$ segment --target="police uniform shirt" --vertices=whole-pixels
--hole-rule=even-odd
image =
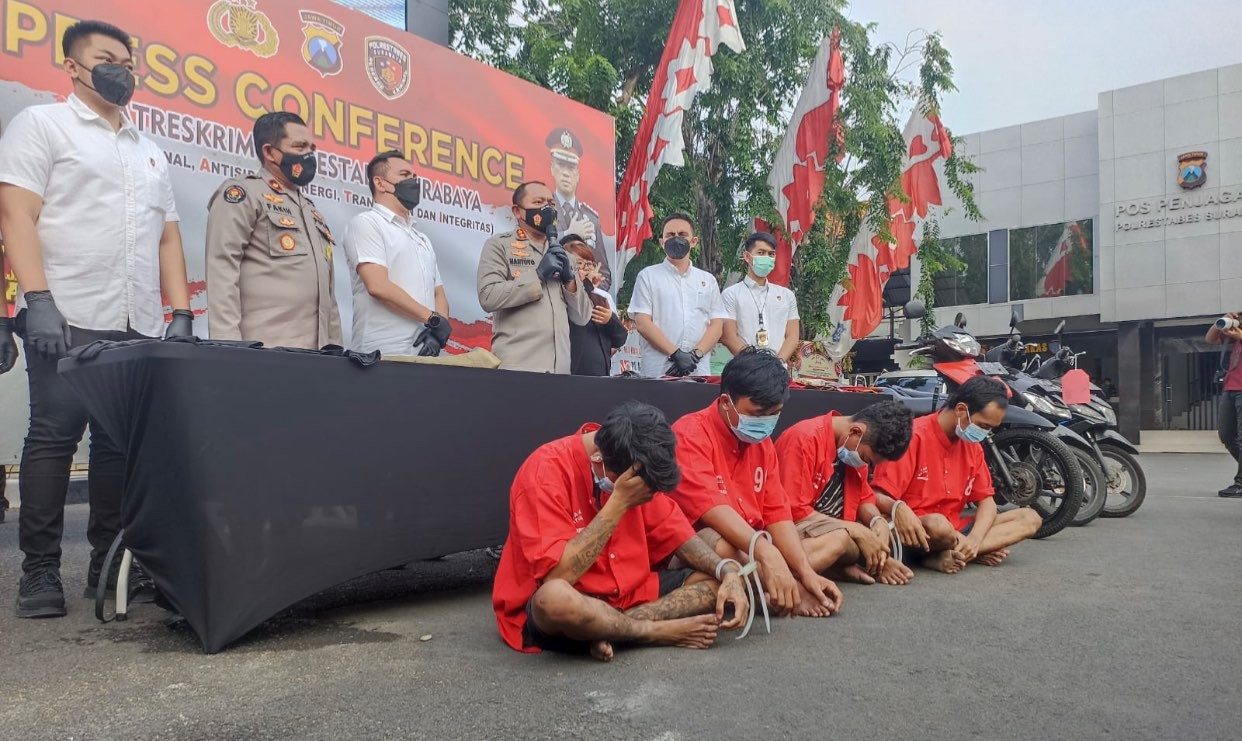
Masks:
[[[206,260],[210,335],[212,339],[260,341],[265,345],[318,349],[327,344],[342,344],[339,314],[335,299],[332,256],[336,242],[326,222],[311,200],[294,188],[286,188],[268,173],[261,171],[241,179],[231,179],[222,184],[210,199],[206,236]]]
[[[784,342],[788,321],[799,319],[795,293],[787,288],[769,282],[761,286],[747,275],[742,281],[731,286],[722,293],[722,301],[729,318],[737,322],[737,333],[744,343],[759,347],[758,330],[762,328],[767,331],[767,347],[776,352]]]
[[[435,253],[429,240],[407,220],[380,204],[375,204],[371,210],[357,215],[349,223],[343,242],[350,274],[353,300],[353,315],[351,349],[360,352],[380,351],[384,355],[416,355],[414,340],[424,327],[423,323],[402,314],[395,313],[369,293],[357,270],[359,264],[374,264],[387,268],[389,280],[408,294],[413,300],[435,311],[435,289],[442,284]]]
[[[667,339],[681,350],[692,351],[700,340],[712,320],[727,318],[716,279],[709,273],[693,266],[683,275],[670,261],[644,268],[637,277],[629,309],[629,314],[648,314]],[[645,377],[657,378],[667,375],[671,365],[667,354],[650,345],[645,338],[640,338],[641,374]],[[710,375],[710,353],[707,353],[693,372],[694,375]]]
[[[179,221],[165,156],[158,146],[143,136],[123,112],[119,131],[72,94],[64,103],[26,107],[13,118],[0,139],[0,181],[35,193],[44,201],[36,225],[48,286],[59,310],[71,326],[98,331],[125,331],[127,327],[146,336],[160,336],[165,321],[160,286],[159,246],[166,223]],[[16,305],[25,306],[19,291]]]

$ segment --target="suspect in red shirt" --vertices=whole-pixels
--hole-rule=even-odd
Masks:
[[[1008,400],[1005,386],[994,378],[978,377],[968,380],[951,395],[943,409],[915,420],[910,448],[902,459],[877,466],[873,483],[879,508],[893,520],[904,546],[924,555],[923,566],[954,574],[973,561],[995,566],[1009,555],[1009,547],[1033,536],[1041,525],[1041,516],[1030,507],[998,513],[993,497],[993,486],[980,443],[1004,420]],[[971,502],[978,504],[973,521],[962,521],[961,512]]]
[[[576,434],[542,445],[521,465],[512,487],[509,534],[494,582],[493,604],[502,638],[514,649],[532,654],[543,649],[590,654],[606,662],[613,657],[613,643],[640,643],[701,648],[712,646],[719,628],[738,627],[749,607],[737,564],[724,562],[693,530],[672,501],[661,492],[674,488],[680,479],[673,434],[661,410],[646,404],[631,401],[613,410],[602,425],[586,424]],[[657,569],[674,554],[690,567],[674,571]],[[732,608],[733,617],[725,621],[726,607]]]
[[[680,485],[670,494],[704,539],[729,557],[748,562],[753,554],[763,586],[779,613],[825,617],[839,610],[842,596],[835,584],[817,573],[808,560],[790,515],[789,504],[779,478],[775,448],[770,437],[788,395],[789,375],[780,360],[768,351],[743,351],[726,365],[721,376],[721,395],[706,409],[684,416],[672,425],[678,439],[677,456],[683,475]],[[771,543],[757,533],[770,533]]]
[[[785,431],[775,443],[782,483],[787,493],[794,522],[812,567],[821,573],[830,568],[841,569],[846,577],[864,584],[880,582],[896,585],[908,583],[914,573],[898,559],[890,558],[890,525],[876,506],[874,493],[868,481],[868,467],[903,457],[910,443],[913,417],[908,409],[895,401],[887,400],[869,405],[851,417],[833,413],[801,421]]]

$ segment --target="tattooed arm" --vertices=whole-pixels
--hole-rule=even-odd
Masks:
[[[566,544],[559,563],[547,575],[544,579],[563,579],[574,585],[593,565],[608,542],[623,516],[632,508],[650,501],[654,493],[640,478],[632,466],[616,480],[613,492],[598,513],[580,533]]]
[[[726,564],[722,572],[717,598],[716,613],[718,620],[723,620],[727,605],[733,605],[733,618],[720,624],[722,628],[730,629],[740,627],[744,620],[743,615],[749,608],[749,602],[739,573],[740,566],[733,564]],[[699,571],[715,578],[721,558],[703,539],[696,535],[677,549],[676,554],[685,562]]]

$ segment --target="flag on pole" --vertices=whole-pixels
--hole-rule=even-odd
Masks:
[[[815,217],[815,206],[822,194],[831,138],[840,140],[843,133],[837,118],[844,79],[844,64],[839,45],[839,30],[835,28],[830,36],[823,40],[794,110],[789,127],[774,160],[773,168],[768,181],[776,208],[784,223],[794,251],[811,227]]]
[[[618,217],[617,246],[622,262],[640,251],[643,240],[653,235],[649,221],[654,215],[649,200],[651,187],[662,165],[683,166],[682,120],[698,93],[710,89],[712,69],[711,57],[722,44],[738,54],[746,48],[738,27],[734,0],[681,0],[660,62],[656,70],[647,104],[618,194]]]
[[[768,276],[769,281],[778,285],[788,287],[790,284],[792,260],[792,247],[786,235],[778,224],[771,224],[760,218],[754,218],[753,223],[755,232],[768,232],[774,236],[778,244],[774,270]]]

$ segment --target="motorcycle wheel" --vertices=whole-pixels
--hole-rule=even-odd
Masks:
[[[1030,429],[1007,429],[994,434],[993,442],[1016,484],[1016,491],[1004,491],[1004,479],[994,467],[997,461],[988,460],[998,494],[1010,502],[1023,506],[1029,505],[1039,513],[1044,522],[1034,537],[1043,538],[1056,533],[1068,526],[1080,507],[1083,495],[1083,472],[1069,447],[1048,433]]]
[[[1108,467],[1105,473],[1107,484],[1107,496],[1101,516],[1107,518],[1117,518],[1126,517],[1137,511],[1144,501],[1147,487],[1146,478],[1141,466],[1133,455],[1120,447],[1101,443],[1100,448]]]
[[[1071,521],[1071,526],[1079,527],[1090,523],[1100,516],[1105,504],[1107,492],[1107,479],[1094,457],[1082,450],[1073,447],[1072,451],[1083,472],[1084,489],[1082,503],[1077,512]]]

